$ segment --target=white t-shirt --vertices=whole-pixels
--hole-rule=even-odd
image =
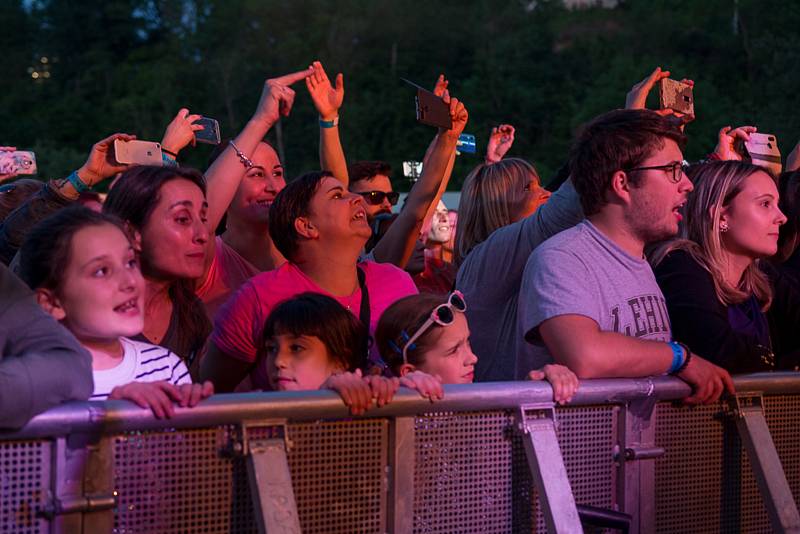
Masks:
[[[122,362],[114,368],[93,371],[94,391],[89,400],[105,400],[114,388],[134,381],[145,382],[167,381],[175,385],[180,385],[192,382],[188,369],[180,357],[163,347],[129,339],[124,337],[120,339],[124,352]]]

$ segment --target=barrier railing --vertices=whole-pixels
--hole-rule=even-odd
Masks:
[[[542,382],[493,383],[446,387],[444,400],[430,404],[411,391],[399,392],[392,404],[352,418],[336,394],[327,392],[218,394],[192,409],[177,409],[175,417],[164,422],[126,402],[69,403],[38,416],[20,431],[0,433],[0,532],[428,532],[573,532],[598,527],[643,532],[791,532],[800,527],[794,496],[800,495],[800,375],[795,373],[737,376],[737,397],[715,405],[688,408],[672,403],[690,393],[680,379],[585,380],[569,407],[553,407],[551,386]]]

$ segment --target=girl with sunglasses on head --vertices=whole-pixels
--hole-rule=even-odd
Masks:
[[[441,384],[423,373],[417,373],[400,379],[361,374],[367,363],[368,333],[364,325],[334,298],[318,293],[306,292],[285,301],[275,307],[268,317],[264,326],[257,360],[254,364],[256,373],[266,374],[266,381],[271,389],[277,391],[296,391],[320,389],[336,390],[353,414],[361,414],[374,403],[379,407],[390,402],[400,385],[416,389],[424,397],[434,400],[442,397]]]
[[[462,293],[455,291],[444,297],[431,294],[418,294],[400,299],[387,309],[381,317],[376,332],[376,341],[381,354],[394,374],[401,377],[420,371],[438,378],[443,384],[467,384],[473,382],[475,365],[478,360],[470,345],[470,332],[464,312],[467,308]],[[535,380],[547,379],[553,386],[555,400],[562,404],[570,401],[578,387],[578,378],[566,366],[552,364],[528,373],[528,379]]]
[[[188,370],[180,357],[166,348],[130,339],[143,331],[145,282],[140,271],[137,255],[119,219],[80,206],[73,206],[64,209],[37,224],[30,232],[20,251],[21,278],[33,289],[41,307],[67,328],[91,355],[95,391],[89,400],[126,399],[151,410],[158,417],[168,417],[174,412],[173,401],[183,406],[191,406],[213,393],[212,383],[193,384]]]

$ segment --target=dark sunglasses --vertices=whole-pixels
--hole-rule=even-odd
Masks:
[[[399,199],[399,193],[395,192],[369,191],[357,193],[364,197],[366,202],[372,205],[379,205],[383,203],[384,199],[387,199],[392,206],[396,205]]]
[[[5,193],[14,191],[17,187],[17,185],[15,184],[7,184],[0,186],[0,193]]]

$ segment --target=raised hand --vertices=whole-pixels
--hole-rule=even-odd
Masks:
[[[656,69],[648,76],[632,87],[626,96],[625,109],[645,109],[647,97],[657,82],[665,78],[669,78],[670,71],[663,71],[660,67],[656,67]]]
[[[442,73],[440,74],[435,84],[433,91],[434,94],[439,97],[443,97],[448,88],[449,82]]]
[[[125,141],[135,140],[137,136],[121,133],[116,133],[98,142],[93,146],[87,159],[83,166],[77,171],[79,176],[83,182],[90,186],[127,169],[130,166],[126,164],[121,164],[116,161],[114,149],[114,141],[118,139]]]
[[[505,155],[514,143],[515,130],[512,125],[502,124],[498,127],[494,127],[491,132],[487,146],[487,150],[485,159],[487,163],[494,163],[502,160]]]
[[[277,122],[281,116],[289,116],[295,97],[295,93],[290,86],[299,81],[313,74],[313,67],[308,67],[310,68],[275,78],[268,79],[265,83],[257,108],[254,118],[265,122],[271,125]]]
[[[751,126],[744,126],[733,129],[728,125],[718,131],[718,142],[714,152],[715,156],[721,160],[735,160],[740,161],[743,159],[743,155],[737,152],[735,148],[736,140],[749,141],[749,134],[756,132],[758,128]]]
[[[445,103],[449,105],[450,109],[450,114],[452,125],[449,130],[439,129],[440,134],[443,133],[456,139],[461,135],[468,121],[468,113],[463,103],[456,98],[451,98],[446,89],[442,98]]]
[[[203,125],[193,124],[202,117],[198,114],[190,114],[189,110],[185,108],[181,108],[173,119],[168,125],[161,142],[162,148],[172,153],[177,154],[190,143],[194,147],[196,143],[195,132],[203,129]]]
[[[305,78],[306,86],[321,119],[327,121],[335,119],[342,104],[344,96],[344,90],[343,77],[342,73],[337,74],[335,84],[336,85],[332,85],[320,61],[316,61],[309,67],[313,72]]]

